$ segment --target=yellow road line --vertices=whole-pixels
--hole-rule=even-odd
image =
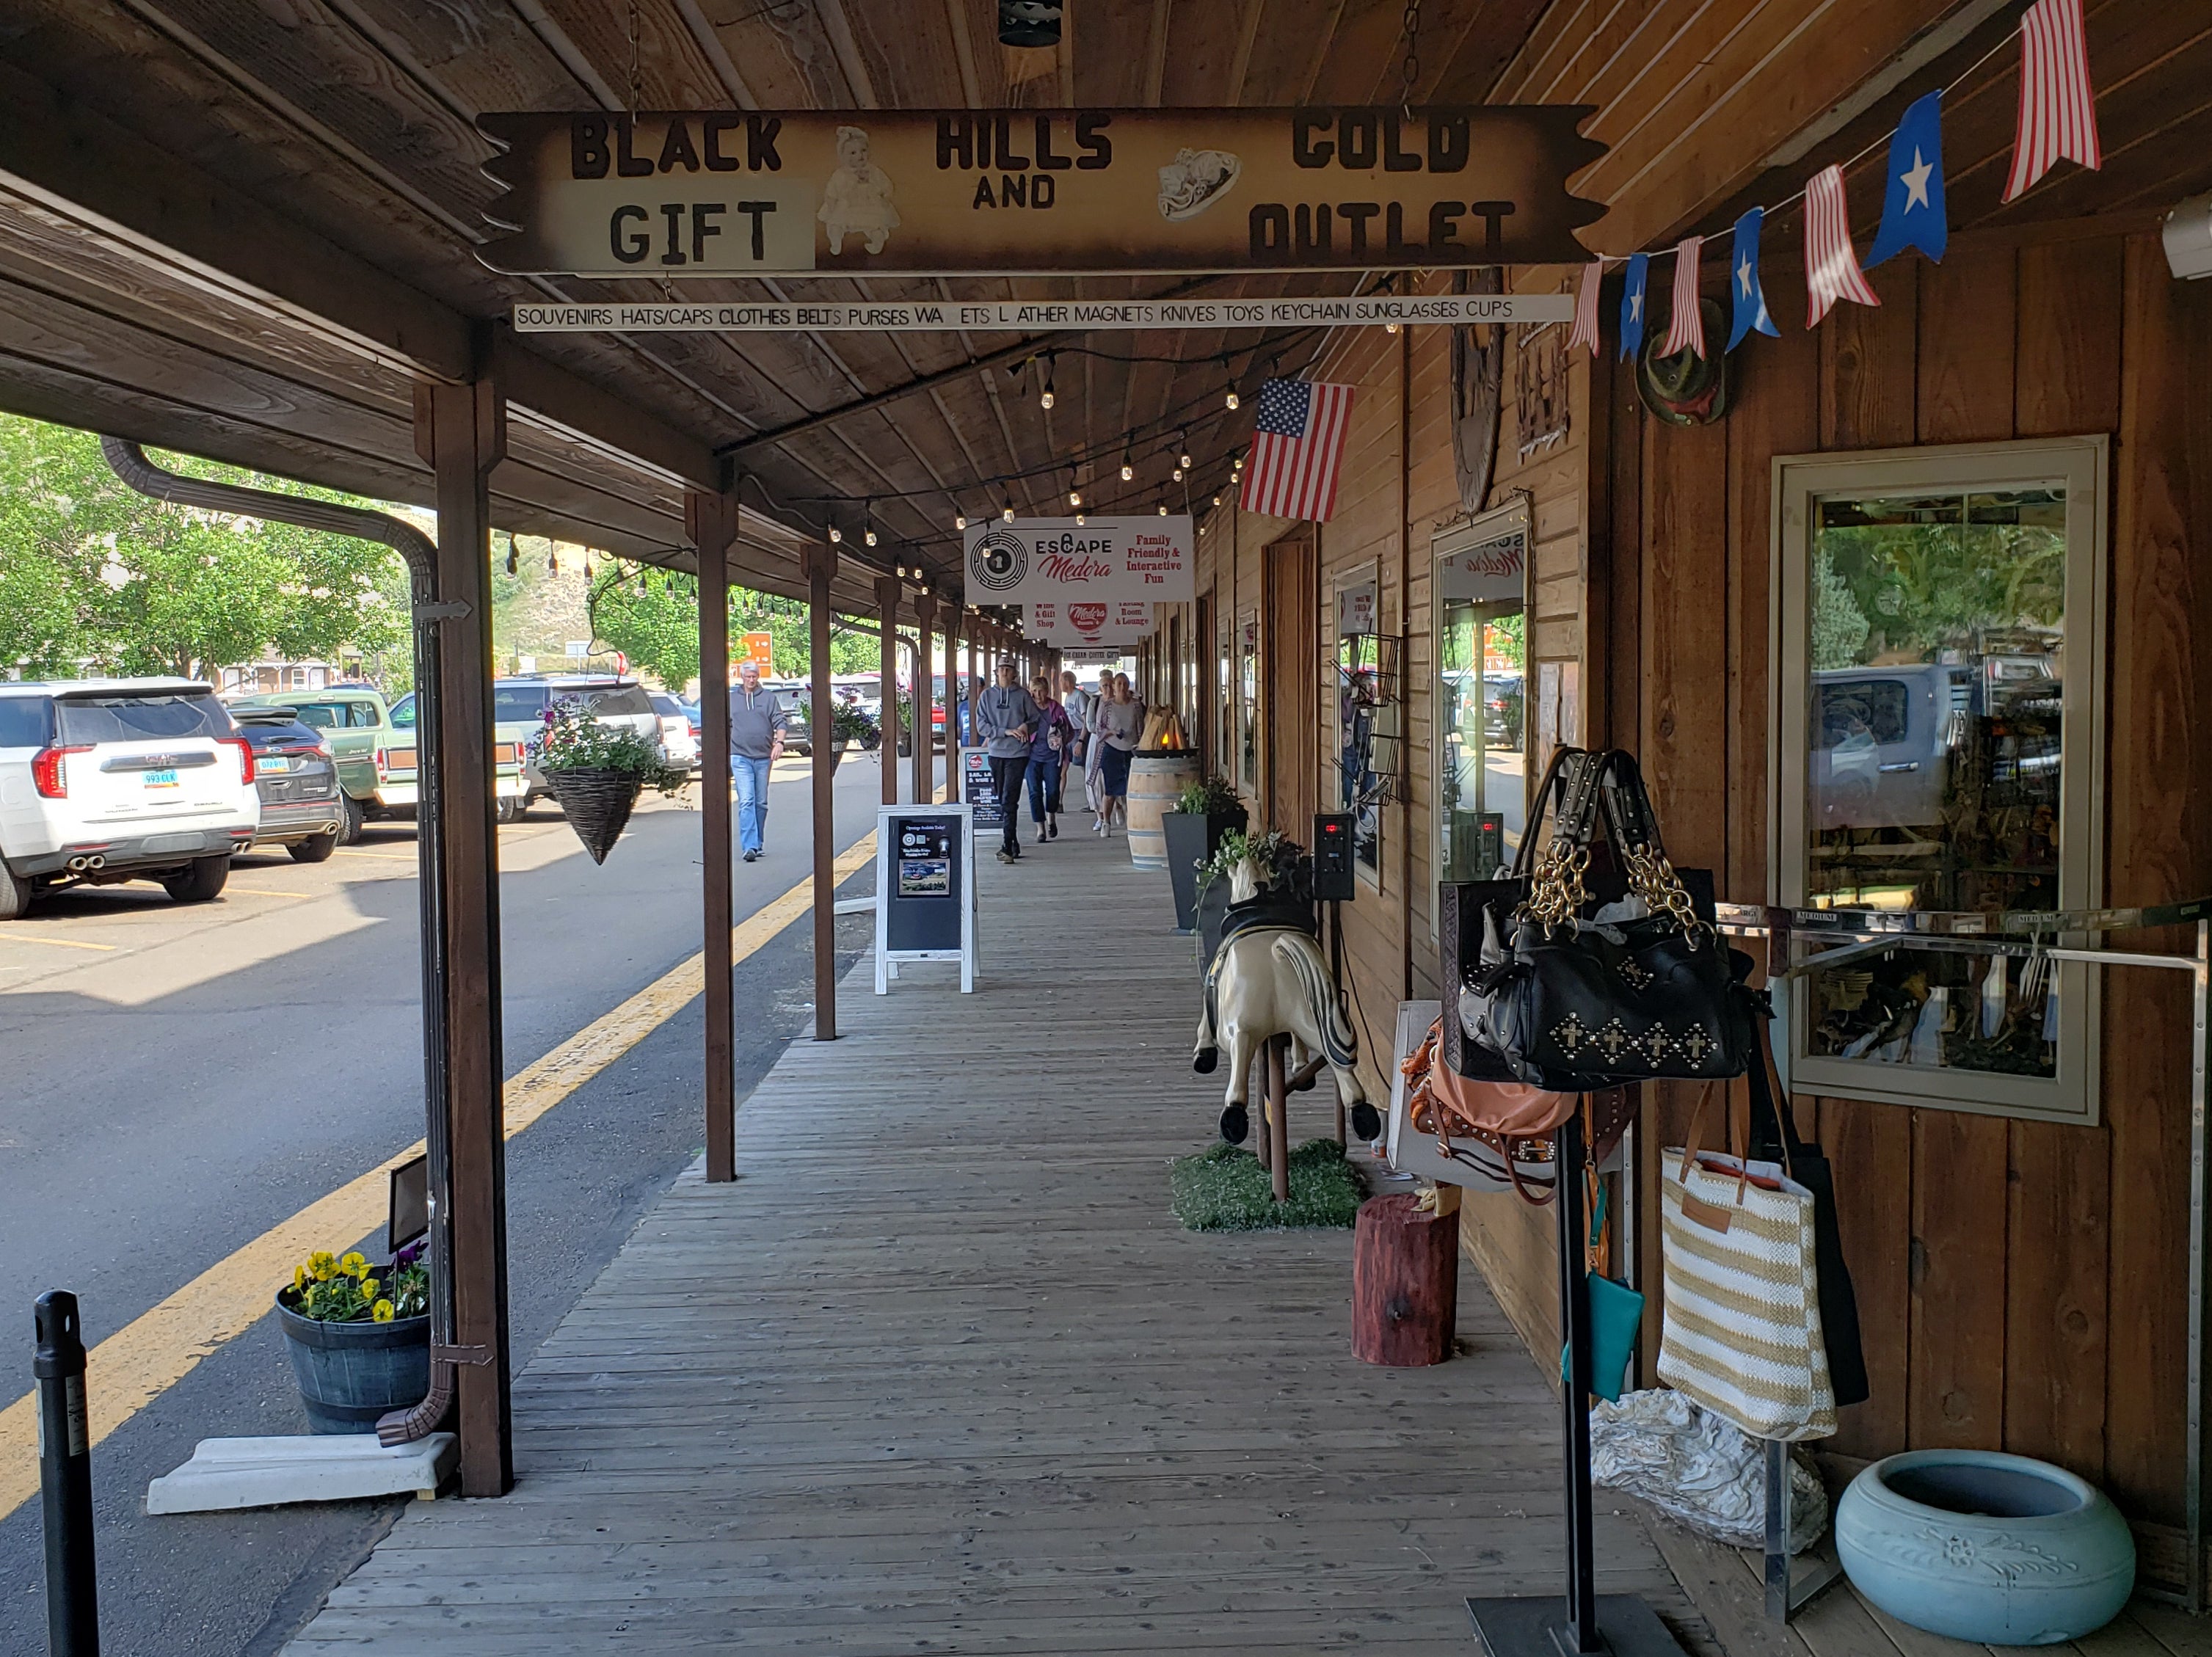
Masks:
[[[270,1312],[276,1290],[312,1250],[340,1247],[375,1230],[385,1221],[390,1169],[423,1152],[421,1140],[323,1197],[224,1258],[91,1350],[87,1381],[92,1443],[99,1443],[215,1351]],[[694,956],[509,1078],[503,1088],[505,1136],[517,1136],[702,993],[704,985],[703,954]],[[0,1411],[0,1520],[39,1490],[34,1395],[27,1393]],[[733,959],[744,960],[811,907],[811,878],[799,882],[739,924],[732,932]],[[836,860],[838,881],[874,860],[876,836],[872,830]]]
[[[0,942],[28,943],[98,951],[112,952],[120,946],[111,944],[56,938],[41,937],[33,934],[12,931],[0,933]]]
[[[314,894],[281,889],[253,888],[240,886],[230,886],[226,889],[226,895],[250,895],[300,899],[309,899],[331,894]]]

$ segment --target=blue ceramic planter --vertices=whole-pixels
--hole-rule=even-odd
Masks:
[[[1839,1557],[1850,1581],[1867,1600],[1904,1623],[1953,1638],[1997,1645],[2044,1645],[2071,1641],[2100,1628],[2118,1613],[2132,1591],[2136,1562],[2132,1538],[2124,1517],[2098,1490],[2063,1469],[2027,1458],[1991,1452],[1928,1449],[1892,1456],[1869,1467],[1853,1481],[1836,1508],[1834,1531]]]
[[[301,1315],[279,1299],[276,1308],[295,1380],[313,1432],[320,1435],[374,1433],[379,1418],[392,1411],[412,1408],[427,1396],[429,1387],[429,1320],[427,1314],[386,1322],[324,1322]]]

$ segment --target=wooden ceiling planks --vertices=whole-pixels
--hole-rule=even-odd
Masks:
[[[1245,46],[1247,15],[1255,10],[1261,0],[1173,0],[1158,100],[1165,106],[1199,107],[1232,105],[1241,102],[1237,70]]]
[[[1435,12],[1433,23],[1424,15],[1423,75],[1416,93],[1422,100],[1449,102],[1488,101],[1510,63],[1515,58],[1550,0],[1449,0]]]
[[[384,51],[401,59],[434,95],[448,95],[464,111],[585,109],[598,102],[506,0],[444,0],[428,6],[414,0],[331,0],[334,9],[351,20]]]
[[[1304,103],[1331,47],[1346,0],[1261,0],[1261,7],[1239,102],[1257,107]]]

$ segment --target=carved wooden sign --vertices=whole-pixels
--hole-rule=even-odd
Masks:
[[[822,272],[858,275],[1361,270],[1583,263],[1589,256],[1573,233],[1604,209],[1567,191],[1566,179],[1605,151],[1576,130],[1590,106],[1434,106],[1237,109],[594,112],[490,114],[477,124],[502,149],[486,169],[505,190],[485,211],[497,234],[478,256],[503,272],[651,277]]]

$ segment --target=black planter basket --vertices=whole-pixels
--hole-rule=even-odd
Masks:
[[[1210,861],[1228,832],[1246,830],[1249,820],[1246,808],[1240,804],[1230,810],[1201,816],[1174,810],[1162,814],[1162,826],[1177,918],[1176,931],[1188,934],[1198,928],[1200,866]]]
[[[547,787],[562,807],[571,827],[596,864],[602,864],[623,830],[642,790],[642,782],[633,774],[601,768],[579,768],[547,773]]]

